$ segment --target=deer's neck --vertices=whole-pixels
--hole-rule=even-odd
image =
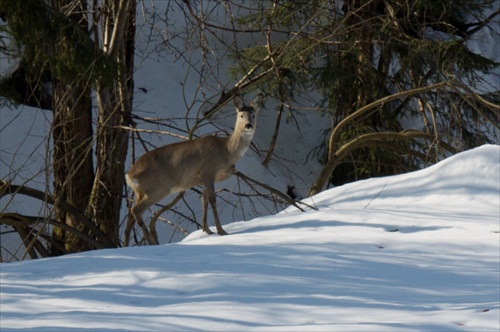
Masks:
[[[227,143],[227,147],[229,152],[233,157],[234,161],[235,162],[241,158],[246,152],[251,142],[253,136],[253,132],[251,133],[244,133],[234,132],[229,138]]]

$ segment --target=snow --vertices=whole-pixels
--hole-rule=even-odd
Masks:
[[[365,180],[328,190],[303,201],[316,207],[302,212],[292,206],[277,214],[225,225],[228,236],[206,235],[198,231],[191,234],[181,242],[165,245],[103,250],[39,260],[1,264],[0,328],[3,332],[21,329],[42,331],[309,331],[499,331],[500,322],[500,146],[486,145],[454,156],[426,169],[402,175]]]

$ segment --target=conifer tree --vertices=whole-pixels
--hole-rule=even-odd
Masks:
[[[418,168],[430,162],[436,162],[447,154],[495,141],[498,137],[498,87],[488,86],[483,91],[479,87],[489,84],[482,78],[499,65],[493,61],[468,49],[468,42],[472,35],[482,29],[488,29],[499,11],[493,8],[494,1],[472,0],[403,1],[395,0],[350,0],[278,1],[261,3],[238,22],[243,31],[262,31],[264,45],[240,50],[234,54],[237,64],[234,71],[247,73],[253,66],[260,63],[260,71],[274,69],[267,82],[270,91],[282,91],[285,84],[289,98],[306,90],[315,89],[322,91],[324,105],[332,120],[332,128],[329,139],[325,141],[325,167],[311,188],[310,195],[323,189],[329,181],[338,184],[370,176],[395,174]],[[376,102],[397,94],[401,98],[390,98],[384,102]]]

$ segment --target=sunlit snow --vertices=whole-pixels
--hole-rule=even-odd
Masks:
[[[225,225],[230,236],[206,235],[198,231],[176,244],[97,251],[54,258],[1,265],[0,327],[2,331],[25,329],[36,331],[167,331],[190,330],[232,331],[499,331],[500,324],[500,146],[489,145],[459,154],[427,169],[403,175],[366,180],[329,190],[306,201],[318,209],[304,212],[291,207],[276,215]]]

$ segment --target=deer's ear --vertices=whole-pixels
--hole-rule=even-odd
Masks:
[[[239,95],[235,95],[234,98],[234,104],[237,110],[240,111],[244,108],[245,105],[244,102],[243,98]]]
[[[258,95],[254,98],[254,99],[250,105],[251,106],[253,107],[256,112],[260,110],[260,109],[263,105],[263,103],[264,97],[262,93]]]

